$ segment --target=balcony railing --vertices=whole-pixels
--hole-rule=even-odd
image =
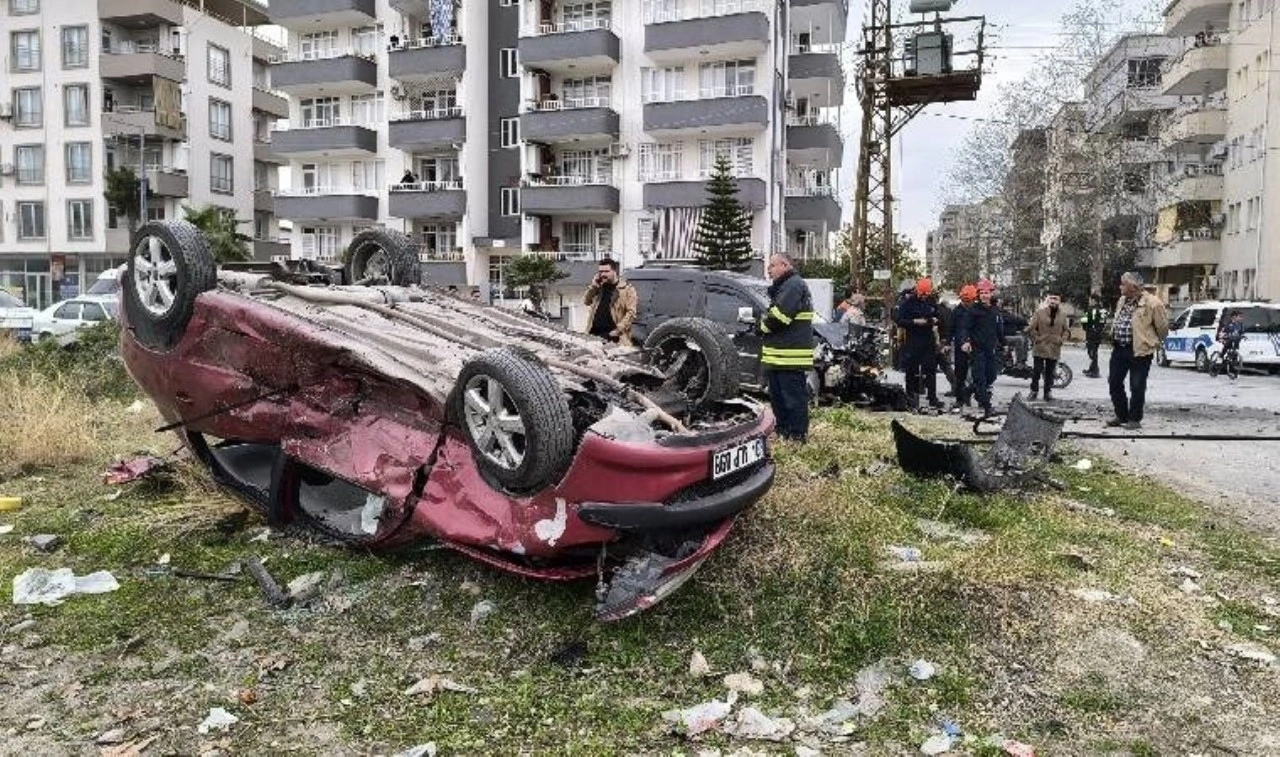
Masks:
[[[1183,166],[1182,176],[1177,178],[1193,178],[1203,176],[1223,176],[1223,166],[1220,162],[1211,164],[1193,164]]]
[[[704,8],[702,3],[694,2],[679,3],[677,7],[669,9],[653,6],[647,8],[643,20],[646,24],[670,22],[722,16],[755,11],[770,13],[773,3],[766,0],[741,0],[737,2],[727,2],[709,11]]]
[[[464,44],[461,35],[447,35],[440,37],[423,37],[411,40],[404,40],[395,45],[389,45],[389,51],[430,48],[453,46]]]
[[[252,86],[253,89],[262,92],[288,100],[288,95],[283,91],[270,87],[267,83],[255,81]]]
[[[162,47],[158,41],[143,41],[121,40],[112,44],[110,48],[104,49],[102,53],[119,55],[128,54],[158,54],[176,58],[183,57],[171,47]]]
[[[531,256],[550,259],[558,262],[577,261],[593,261],[608,258],[615,259],[613,249],[602,249],[593,244],[586,243],[582,244],[562,244],[560,250],[550,251],[528,251],[522,254]]]
[[[686,171],[675,169],[663,169],[643,170],[639,173],[638,180],[644,183],[652,183],[690,181],[706,181],[714,177],[714,168],[707,168],[694,171]],[[731,177],[738,179],[760,179],[751,166],[731,170]]]
[[[831,185],[801,185],[799,186],[787,186],[785,192],[785,196],[792,197],[823,197],[834,196],[835,190]]]
[[[604,185],[613,185],[613,180],[611,175],[603,173],[595,174],[573,174],[532,177],[525,179],[525,186],[540,187]]]
[[[402,182],[391,185],[390,192],[427,192],[453,190],[461,190],[463,187],[463,180],[459,179],[436,181]]]
[[[341,49],[332,49],[292,52],[277,56],[272,56],[269,62],[273,64],[305,62],[310,62],[324,60],[330,60],[345,57],[356,57],[376,62],[376,57],[371,53],[362,52],[354,48],[345,48]]]
[[[558,22],[536,24],[535,35],[540,36],[603,29],[616,31],[611,18],[586,18],[582,19],[562,20]]]
[[[376,122],[369,119],[357,119],[346,117],[336,116],[331,118],[311,119],[303,120],[298,124],[272,124],[271,131],[290,131],[339,127],[352,126],[357,126],[371,129],[376,128]]]
[[[540,100],[533,101],[528,104],[529,112],[542,112],[592,108],[611,108],[611,98],[606,96],[583,96],[585,97],[564,98],[552,97]]]
[[[360,195],[377,197],[378,191],[367,188],[358,188],[350,186],[328,185],[317,185],[319,186],[296,188],[283,188],[275,190],[273,194],[277,197],[310,197],[338,195],[339,196]]]
[[[830,123],[826,118],[818,114],[794,115],[787,116],[786,126],[816,126]]]
[[[389,121],[407,121],[438,120],[463,117],[463,110],[459,107],[447,107],[430,109],[401,111],[390,116]]]
[[[459,247],[444,249],[437,249],[436,246],[426,243],[418,243],[415,247],[420,258],[425,260],[447,262],[465,262],[465,253],[463,249]]]
[[[1176,241],[1194,242],[1195,241],[1208,241],[1221,239],[1221,229],[1210,227],[1202,227],[1198,228],[1181,230]]]

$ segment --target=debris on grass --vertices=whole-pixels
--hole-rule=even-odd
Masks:
[[[285,593],[257,556],[251,556],[244,561],[245,567],[259,585],[264,596],[271,605],[278,608],[287,607],[291,601],[289,595]]]
[[[786,718],[771,718],[754,707],[748,706],[738,711],[735,717],[724,726],[724,732],[728,735],[744,739],[756,740],[783,741],[796,729],[794,722]]]
[[[0,512],[10,512],[20,510],[23,504],[23,500],[21,497],[9,496],[0,496]]]
[[[61,537],[53,534],[40,534],[30,537],[29,542],[37,551],[48,554],[54,552],[62,545],[63,541]]]
[[[436,675],[432,675],[421,679],[405,690],[404,694],[408,696],[422,695],[429,699],[439,692],[450,692],[472,694],[478,693],[476,689],[456,682],[448,678]]]
[[[304,604],[314,599],[319,595],[324,584],[329,575],[328,571],[317,571],[298,576],[287,584],[288,598],[295,604]]]
[[[159,739],[159,735],[153,735],[146,738],[130,742],[109,748],[106,748],[101,751],[100,757],[138,757],[153,743]]]
[[[918,659],[909,668],[909,673],[911,677],[918,681],[927,681],[936,675],[936,668],[934,664],[924,659]]]
[[[858,696],[856,707],[859,713],[866,717],[875,717],[885,705],[883,693],[891,681],[891,675],[888,661],[883,659],[862,669],[856,675],[855,683]]]
[[[1239,643],[1227,647],[1225,651],[1231,655],[1243,659],[1259,662],[1265,665],[1270,665],[1276,662],[1277,656],[1268,649],[1258,644],[1246,643]]]
[[[116,728],[104,732],[98,735],[95,739],[95,743],[99,745],[115,745],[124,742],[126,735],[125,729]]]
[[[688,671],[689,675],[695,678],[706,677],[711,675],[711,669],[707,660],[701,651],[695,650],[692,654],[690,659]]]
[[[11,524],[2,524],[0,527],[0,535],[6,535],[13,532],[15,527]]]
[[[76,577],[71,569],[65,568],[51,570],[42,568],[32,568],[13,578],[13,601],[14,605],[38,604],[55,605],[73,594],[98,594],[111,592],[119,589],[119,584],[109,571],[99,571],[83,576]]]
[[[497,612],[497,607],[495,603],[489,600],[482,600],[473,606],[470,613],[470,623],[474,626],[479,624]]]
[[[762,693],[764,687],[763,682],[755,678],[750,673],[733,673],[725,676],[723,680],[724,685],[731,691],[740,693],[750,696],[757,696]]]
[[[426,635],[413,637],[408,640],[407,645],[411,651],[419,652],[423,651],[428,647],[440,642],[441,636],[437,631]]]
[[[1085,472],[1092,470],[1093,466],[1092,460],[1085,458],[1077,461],[1073,467],[1078,471]]]
[[[428,742],[428,743],[415,746],[398,753],[393,757],[435,757],[438,748],[434,742]]]
[[[1201,592],[1201,587],[1194,581],[1190,578],[1187,578],[1180,584],[1179,589],[1186,594],[1195,594]]]
[[[662,713],[663,719],[674,724],[685,736],[693,737],[714,729],[718,728],[731,711],[737,699],[737,692],[731,692],[725,701],[714,700],[696,705],[690,708],[669,710]]]
[[[1170,575],[1177,577],[1182,577],[1198,581],[1202,578],[1202,573],[1186,566],[1177,566],[1169,571]]]
[[[1070,591],[1072,595],[1086,602],[1093,603],[1114,603],[1126,605],[1135,605],[1138,603],[1132,597],[1117,595],[1105,590],[1080,588]]]
[[[1112,518],[1116,517],[1117,513],[1113,508],[1101,508],[1073,500],[1063,500],[1065,507],[1069,510],[1099,517]]]
[[[926,755],[941,755],[951,750],[953,745],[953,740],[951,736],[944,734],[938,734],[930,737],[923,742],[920,748],[920,752]]]
[[[966,546],[977,546],[991,541],[992,537],[983,531],[975,529],[965,529],[940,521],[925,519],[918,519],[916,523],[918,530],[928,538],[940,541],[957,541]]]
[[[1011,739],[1006,739],[1001,743],[1001,747],[1008,756],[1013,757],[1035,757],[1035,751],[1033,747],[1027,744]]]
[[[171,462],[152,455],[144,455],[128,460],[120,460],[113,463],[102,476],[105,484],[116,486],[153,477],[171,467]]]
[[[923,561],[923,555],[921,550],[915,547],[894,545],[886,546],[886,551],[893,557],[902,562],[912,563]]]
[[[212,731],[220,731],[225,730],[235,723],[239,722],[239,718],[220,707],[210,708],[207,716],[197,727],[197,731],[202,735],[210,733]]]

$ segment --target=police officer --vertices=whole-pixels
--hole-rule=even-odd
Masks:
[[[1086,331],[1086,345],[1090,361],[1090,365],[1083,375],[1094,378],[1100,378],[1098,359],[1099,348],[1102,340],[1108,318],[1108,313],[1102,305],[1101,296],[1097,293],[1091,293],[1088,306],[1080,320]]]
[[[779,437],[803,443],[807,440],[809,421],[808,373],[813,369],[814,339],[812,325],[814,314],[811,294],[806,284],[794,269],[791,259],[783,253],[774,253],[769,259],[767,273],[773,284],[768,289],[770,305],[759,325],[763,340],[761,363],[768,376],[769,394]]]

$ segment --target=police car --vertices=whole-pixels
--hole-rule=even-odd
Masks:
[[[1250,301],[1212,301],[1193,304],[1176,317],[1163,344],[1162,366],[1177,362],[1193,363],[1198,370],[1206,371],[1213,355],[1221,351],[1223,345],[1215,339],[1220,325],[1230,320],[1230,314],[1238,309],[1243,315],[1245,331],[1240,350],[1243,364],[1259,367],[1269,367],[1272,371],[1280,369],[1280,304]]]

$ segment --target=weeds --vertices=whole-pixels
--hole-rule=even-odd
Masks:
[[[120,337],[120,323],[110,320],[79,331],[76,341],[64,346],[52,338],[14,350],[0,347],[0,373],[12,371],[60,386],[66,386],[80,392],[89,400],[106,399],[131,400],[140,396],[136,386],[125,370],[119,349]]]

